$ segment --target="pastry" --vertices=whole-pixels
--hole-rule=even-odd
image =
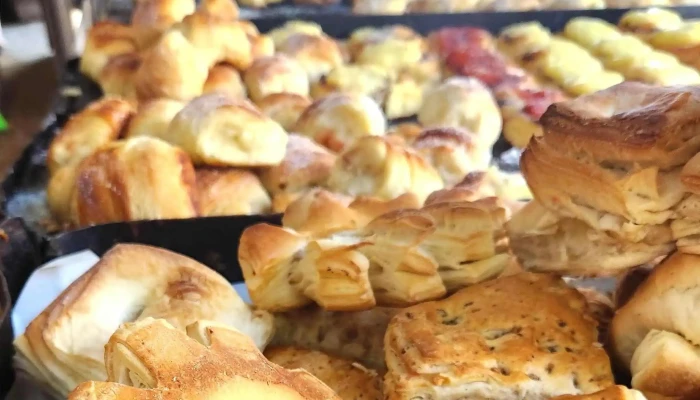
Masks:
[[[276,46],[277,52],[285,54],[298,62],[307,73],[309,82],[314,83],[334,68],[343,63],[343,55],[339,46],[333,39],[323,34],[317,34],[295,33],[290,36],[280,44]]]
[[[641,392],[618,385],[616,386],[612,386],[601,391],[584,395],[566,395],[553,398],[552,400],[647,400]]]
[[[391,15],[400,15],[406,12],[408,5],[413,3],[413,0],[353,0],[352,5],[352,12],[355,14],[368,14]]]
[[[434,128],[425,130],[410,144],[413,148],[433,165],[440,175],[445,185],[451,187],[462,181],[467,174],[474,171],[480,171],[488,169],[491,159],[491,154],[476,145],[475,135],[467,130],[458,128]]]
[[[199,50],[194,47],[179,31],[173,30],[163,35],[154,46],[146,50],[141,63],[134,76],[134,84],[136,93],[140,101],[161,98],[168,98],[176,100],[187,101],[201,94],[208,75],[208,70],[210,66],[207,61],[200,58]]]
[[[438,172],[431,166],[429,162],[416,152],[408,148],[395,144],[384,138],[373,136],[368,136],[358,140],[338,157],[327,182],[327,186],[332,190],[355,197],[363,195],[376,197],[387,200],[409,192],[415,194],[421,201],[434,191],[443,188],[444,184]]]
[[[288,370],[267,361],[250,339],[235,329],[208,321],[200,321],[187,327],[186,334],[163,320],[148,319],[133,323],[125,324],[112,335],[104,351],[109,382],[86,382],[75,389],[69,396],[69,400],[163,399],[168,398],[187,400],[207,398],[227,398],[240,396],[286,400],[302,398],[316,400],[339,400],[338,396],[324,384],[304,370]]]
[[[432,84],[418,81],[406,73],[401,73],[398,77],[392,81],[387,89],[386,97],[384,101],[384,108],[387,118],[392,119],[396,119],[410,117],[416,115],[422,107],[423,102],[423,98],[427,89]]]
[[[255,215],[269,213],[271,206],[271,199],[259,179],[253,172],[239,169],[201,169],[196,171],[197,189],[200,213],[201,216]]]
[[[287,141],[287,133],[280,125],[262,113],[246,100],[232,98],[220,93],[199,96],[186,105],[184,109],[177,114],[171,123],[169,129],[168,141],[186,151],[195,163],[217,166],[264,166],[275,165],[283,160]]]
[[[83,226],[125,221],[182,218],[192,218],[198,215],[198,209],[194,170],[189,158],[183,151],[159,139],[146,136],[140,136],[121,141],[113,142],[100,148],[79,164],[75,184],[74,204],[75,214],[74,219],[79,226]]]
[[[140,53],[133,52],[113,56],[102,69],[96,80],[105,96],[114,97],[120,97],[135,106],[138,106],[138,97],[134,83],[134,78],[142,63],[142,57]]]
[[[136,40],[140,49],[145,49],[149,47],[159,39],[161,35],[175,24],[181,21],[187,16],[195,12],[195,1],[191,0],[136,0],[131,18],[131,25],[133,28]]]
[[[247,26],[237,21],[226,21],[210,14],[198,12],[187,16],[178,25],[178,29],[198,51],[200,61],[210,67],[217,63],[222,62],[230,64],[239,69],[249,68],[253,60],[252,46]]]
[[[383,104],[391,81],[391,75],[380,67],[369,65],[344,64],[335,68],[312,86],[311,91],[312,95],[315,99],[320,98],[335,92],[342,92],[368,96],[374,100],[379,104]]]
[[[64,396],[77,385],[87,380],[123,379],[126,375],[113,376],[109,365],[105,368],[105,343],[109,354],[115,343],[108,344],[110,337],[122,323],[136,321],[148,325],[149,317],[163,318],[180,330],[197,321],[205,319],[236,327],[254,339],[257,346],[264,347],[272,334],[271,316],[265,312],[254,311],[241,300],[228,282],[211,269],[189,258],[163,249],[133,244],[119,244],[103,255],[99,262],[70,286],[30,324],[24,334],[16,339],[15,346],[22,361],[30,364],[42,374],[36,378],[50,384],[53,389]],[[173,354],[157,352],[157,356],[168,357]]]
[[[202,94],[216,93],[214,92],[222,93],[230,97],[243,99],[247,98],[246,87],[244,84],[240,74],[232,65],[223,63],[225,64],[217,64],[210,69],[202,90]]]
[[[426,45],[422,37],[410,28],[400,25],[382,27],[367,27],[358,29],[353,32],[348,40],[348,44],[352,57],[357,64],[374,65],[393,73],[397,73],[404,68],[420,63],[424,56],[426,49]]]
[[[282,25],[268,32],[268,35],[273,41],[275,48],[279,49],[291,36],[298,34],[304,34],[314,36],[319,36],[323,35],[323,31],[320,25],[312,22],[297,20],[292,20],[286,22]]]
[[[312,102],[308,97],[290,93],[277,93],[266,96],[256,104],[262,112],[270,118],[281,125],[287,132],[293,132],[297,122],[306,109],[310,107]]]
[[[319,186],[325,182],[329,175],[336,159],[336,156],[309,138],[295,134],[290,134],[288,140],[284,159],[277,165],[262,169],[259,174],[263,184],[270,193],[275,194],[284,192],[297,194],[314,187]]]
[[[369,97],[347,93],[334,93],[317,100],[302,113],[293,131],[313,139],[333,151],[339,152],[360,138],[366,136],[381,136],[385,134],[386,128],[386,120],[378,104]]]
[[[354,361],[382,373],[386,371],[383,340],[388,325],[393,316],[398,313],[400,309],[378,307],[369,310],[356,312],[332,312],[313,307],[307,307],[299,310],[275,314],[275,332],[271,344],[277,346],[289,346],[305,348],[319,351]]]
[[[164,99],[157,99],[144,103],[139,106],[138,110],[129,123],[125,136],[128,138],[139,136],[150,136],[159,138],[168,141],[169,132],[169,126],[172,120],[184,107],[185,103],[176,100]]]
[[[63,127],[50,144],[47,156],[47,166],[50,173],[56,172],[60,167],[77,164],[99,148],[119,138],[122,134],[129,120],[134,113],[133,106],[126,101],[119,98],[105,97],[90,104],[83,110],[73,115]]]
[[[256,8],[262,8],[275,4],[282,2],[282,0],[239,0],[242,6]]]
[[[606,0],[607,6],[610,8],[630,8],[639,7],[662,6],[666,6],[670,5],[671,1],[669,0]]]
[[[368,369],[357,363],[328,355],[322,352],[291,347],[276,347],[266,349],[264,355],[269,361],[288,369],[295,370],[304,369],[327,385],[343,400],[383,400],[383,395],[381,389],[381,378],[376,371]]]
[[[657,266],[640,286],[625,305],[616,312],[611,329],[611,342],[613,353],[622,364],[631,370],[633,388],[665,396],[695,398],[700,392],[700,376],[698,372],[700,361],[695,347],[697,332],[692,322],[695,310],[692,298],[696,287],[695,272],[700,259],[695,255],[676,253]]]
[[[543,50],[549,47],[552,39],[551,32],[539,22],[526,22],[507,26],[500,34],[498,38],[498,45],[500,50],[517,62],[522,58]]]
[[[667,9],[654,7],[649,9],[639,10],[632,10],[624,14],[619,20],[618,25],[621,30],[645,37],[655,32],[678,29],[682,26],[684,22],[682,17],[677,12]]]
[[[423,104],[418,113],[418,122],[425,127],[451,127],[467,129],[475,134],[476,146],[482,149],[490,149],[499,137],[502,126],[501,114],[491,92],[479,81],[472,78],[455,77],[448,79],[441,84],[427,92],[423,100]]]
[[[555,10],[566,10],[589,9],[603,9],[607,8],[606,0],[553,0],[546,4],[546,9]]]
[[[616,40],[622,37],[621,33],[614,25],[599,19],[587,17],[577,17],[570,20],[566,25],[563,32],[567,38],[576,42],[587,49],[592,50],[597,48],[602,42]]]
[[[250,99],[255,103],[259,102],[268,95],[280,93],[289,93],[304,96],[309,96],[309,82],[306,72],[298,62],[282,54],[278,54],[270,57],[260,58],[254,61],[250,67],[245,71],[244,78]]]
[[[76,213],[75,207],[76,205],[74,198],[76,189],[76,179],[78,171],[78,165],[70,164],[59,168],[54,172],[50,176],[46,190],[46,198],[49,209],[53,218],[60,223],[68,225],[75,225],[77,221],[74,220]]]
[[[385,338],[385,353],[388,371],[383,382],[387,400],[419,398],[448,399],[454,393],[472,398],[510,398],[537,399],[566,394],[589,394],[611,386],[613,379],[608,358],[597,339],[596,323],[588,313],[585,299],[577,290],[569,287],[557,276],[522,273],[463,289],[445,300],[425,303],[402,310],[390,323]],[[507,293],[519,293],[516,297],[503,295]]]
[[[698,213],[698,205],[700,190],[700,186],[698,186],[698,177],[700,173],[700,156],[696,155],[683,167],[681,174],[681,181],[685,189],[688,193],[684,199],[675,207],[675,214],[674,219],[671,223],[671,230],[679,251],[692,254],[700,254],[700,248],[698,245],[698,240],[700,232],[700,213]]]
[[[128,26],[122,25],[118,23],[109,21],[101,21],[90,27],[86,35],[85,47],[80,59],[80,72],[94,80],[98,80],[103,69],[113,57],[120,55],[137,52],[137,46],[133,30]]]

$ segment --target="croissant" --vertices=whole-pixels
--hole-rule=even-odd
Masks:
[[[195,12],[196,5],[194,0],[136,0],[131,19],[131,24],[135,32],[135,36],[139,49],[145,49],[149,47],[158,40],[163,33],[187,16]]]
[[[239,98],[243,99],[247,98],[246,88],[239,72],[232,66],[228,64],[217,64],[210,69],[208,76],[202,91],[203,94],[216,93],[216,92],[221,93],[233,98]]]
[[[292,20],[286,22],[282,25],[268,32],[268,35],[272,40],[276,48],[280,48],[291,36],[298,34],[304,34],[314,36],[319,36],[323,34],[322,28],[319,24],[312,22],[300,20]]]
[[[114,56],[136,52],[137,48],[134,32],[132,28],[115,22],[107,21],[101,21],[92,26],[88,31],[86,37],[85,47],[80,59],[80,72],[96,81],[98,80],[103,69]]]
[[[275,93],[267,96],[257,103],[257,105],[263,113],[278,123],[286,130],[290,132],[294,131],[297,122],[304,112],[312,103],[308,97],[290,93]]]
[[[159,99],[149,101],[140,105],[138,110],[131,120],[126,131],[126,137],[129,138],[139,136],[149,136],[159,138],[167,141],[169,134],[169,126],[173,118],[184,108],[185,104],[181,101],[166,99]]]
[[[232,65],[238,69],[247,69],[253,61],[253,54],[247,26],[237,21],[227,21],[210,14],[198,12],[184,18],[177,28],[199,52],[200,62],[204,63],[208,68],[219,62],[224,62]]]
[[[244,79],[250,98],[253,102],[257,103],[270,94],[284,93],[296,94],[303,96],[309,96],[309,84],[307,75],[304,69],[296,61],[281,54],[274,56],[256,59],[252,64],[245,72]]]
[[[135,106],[138,105],[138,97],[134,83],[134,78],[142,63],[142,56],[138,53],[126,53],[112,57],[104,67],[96,80],[99,84],[102,91],[105,96],[109,96],[120,97],[128,101]]]
[[[271,205],[271,200],[257,176],[250,171],[235,169],[199,169],[196,173],[200,214],[206,216],[246,215],[263,214],[269,212]]]
[[[196,164],[206,164],[216,166],[266,166],[278,164],[283,160],[287,142],[287,134],[281,126],[266,116],[245,100],[232,98],[220,93],[214,93],[201,96],[193,100],[175,116],[169,127],[168,141],[186,151]]]
[[[315,82],[328,73],[337,66],[342,64],[344,60],[342,52],[338,44],[331,38],[322,34],[312,34],[297,33],[290,36],[277,46],[277,51],[283,53],[296,60],[307,73],[309,82]]]

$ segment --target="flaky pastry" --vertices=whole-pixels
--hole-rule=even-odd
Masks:
[[[340,47],[333,39],[323,34],[314,34],[296,33],[291,35],[277,47],[277,51],[285,54],[297,61],[307,73],[309,82],[314,83],[334,68],[344,62],[344,58]]]
[[[206,94],[218,92],[234,98],[247,98],[246,88],[240,74],[231,64],[222,63],[214,66],[210,69],[201,94]]]
[[[256,104],[262,112],[270,118],[280,124],[283,128],[289,132],[293,132],[297,122],[306,109],[310,107],[313,102],[306,96],[290,93],[277,93],[266,96]]]
[[[142,103],[129,123],[126,133],[127,138],[139,136],[150,136],[160,138],[167,141],[169,134],[169,126],[172,120],[184,107],[185,103],[176,100],[166,99],[158,99]]]
[[[239,169],[206,169],[196,170],[197,191],[200,215],[205,216],[250,215],[269,213],[271,206],[271,198],[256,175],[251,171]]]
[[[268,35],[272,40],[276,48],[280,48],[290,37],[296,34],[303,34],[317,36],[322,35],[323,31],[321,26],[315,23],[301,20],[292,20],[286,22],[282,25],[268,32]]]
[[[97,80],[104,95],[110,96],[120,97],[128,101],[135,106],[138,104],[138,97],[134,82],[134,78],[142,63],[142,54],[133,52],[117,55],[111,58],[100,72]]]
[[[159,39],[161,35],[177,23],[181,21],[187,16],[195,12],[196,6],[194,0],[135,0],[133,12],[131,16],[131,24],[139,48],[144,49],[149,47]]]
[[[120,55],[137,52],[137,45],[132,28],[115,22],[107,21],[101,21],[92,26],[88,31],[86,37],[85,47],[80,59],[80,72],[95,80],[99,80],[103,68],[107,65],[111,58]]]
[[[249,68],[245,71],[244,78],[250,99],[257,104],[268,95],[280,93],[289,93],[304,96],[309,96],[309,82],[306,72],[299,63],[293,59],[283,54],[278,54],[273,56],[256,59]]]
[[[582,395],[566,395],[553,398],[552,400],[646,400],[646,397],[641,392],[622,386],[616,385],[618,386],[612,386],[606,389],[593,393]]]

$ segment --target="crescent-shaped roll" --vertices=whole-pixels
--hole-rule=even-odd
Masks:
[[[207,60],[203,60],[199,52],[179,31],[173,30],[163,35],[154,46],[145,51],[141,64],[134,76],[134,83],[137,95],[140,101],[161,98],[167,98],[186,101],[200,95],[208,74],[209,65]]]
[[[75,198],[76,222],[80,226],[135,220],[147,220],[181,218],[194,218],[198,213],[194,168],[188,156],[181,150],[159,139],[144,136],[111,143],[101,148],[81,162],[77,175]]]
[[[246,88],[244,84],[240,73],[231,65],[223,63],[224,64],[217,64],[210,69],[201,94],[222,93],[230,97],[243,99],[247,98]]]
[[[405,193],[413,193],[422,201],[432,192],[443,188],[444,184],[438,172],[431,166],[429,162],[417,153],[410,149],[394,143],[385,138],[373,136],[369,136],[360,139],[339,156],[328,180],[327,185],[331,190],[347,194],[354,197],[363,195],[376,197],[387,200],[392,199]]]
[[[176,100],[164,99],[157,99],[146,102],[140,105],[137,111],[130,121],[125,136],[128,138],[139,136],[150,136],[159,138],[166,141],[169,135],[169,126],[174,117],[184,108],[185,103]]]
[[[60,223],[69,225],[75,223],[74,219],[76,214],[75,208],[76,204],[74,200],[76,185],[76,179],[78,171],[78,165],[73,164],[61,167],[52,174],[49,180],[46,190],[46,197],[48,206],[52,216]]]
[[[198,11],[214,16],[222,20],[229,21],[237,20],[239,16],[240,12],[238,5],[235,0],[201,0]]]
[[[359,138],[366,136],[381,136],[385,134],[386,128],[386,120],[380,106],[370,98],[365,96],[347,93],[334,93],[317,100],[305,110],[297,122],[294,131],[298,133],[309,137],[333,151],[339,152]]]
[[[391,77],[389,73],[378,66],[368,65],[344,64],[336,67],[311,87],[311,93],[313,98],[317,99],[335,92],[353,93],[370,97],[379,104],[383,104],[391,81]]]
[[[104,96],[109,96],[120,97],[128,101],[135,106],[138,105],[138,97],[134,83],[134,78],[136,73],[140,67],[142,62],[142,56],[138,53],[126,53],[112,57],[100,72],[97,82],[102,90]]]
[[[242,70],[250,66],[253,60],[252,45],[250,41],[247,26],[238,21],[229,21],[223,20],[214,15],[203,13],[194,13],[184,18],[177,28],[182,34],[199,52],[200,61],[210,67],[217,63],[224,62]]]
[[[114,400],[137,399],[141,400],[172,399],[187,400],[225,398],[244,396],[261,399],[293,400],[302,398],[312,400],[341,400],[332,390],[305,370],[288,370],[267,360],[250,339],[237,329],[216,322],[200,321],[187,326],[185,333],[163,320],[149,318],[141,321],[125,324],[114,333],[105,347],[105,365],[107,369],[109,382],[85,382],[69,395],[69,400]]]
[[[624,386],[616,385],[600,391],[593,393],[581,395],[566,395],[554,397],[552,400],[647,400],[643,393],[633,389],[630,389]],[[653,398],[649,398],[649,400],[653,400]]]
[[[309,95],[309,83],[307,73],[298,62],[282,54],[257,59],[252,64],[244,73],[244,79],[250,99],[257,104],[267,96],[272,94],[285,93],[295,94],[308,97]]]
[[[385,27],[366,27],[355,30],[351,35],[348,41],[350,52],[356,63],[367,65],[375,65],[387,71],[395,73],[406,67],[419,64],[423,58],[427,48],[423,38],[410,28],[400,25],[394,25]]]
[[[476,135],[477,146],[483,149],[490,149],[500,136],[502,125],[502,118],[497,104],[491,92],[479,81],[473,78],[454,77],[446,80],[441,84],[426,92],[422,105],[418,113],[418,122],[426,127],[453,127],[467,129]]]
[[[694,398],[700,393],[700,357],[696,349],[700,334],[696,320],[695,298],[698,285],[697,268],[700,262],[700,256],[680,253],[675,253],[653,269],[648,278],[643,282],[624,306],[617,311],[613,319],[610,336],[613,354],[622,365],[631,370],[633,388],[669,397]]]
[[[239,169],[201,169],[196,171],[197,187],[200,215],[205,216],[220,216],[265,214],[270,211],[271,203],[270,197],[258,178],[253,172]]]
[[[134,112],[133,106],[123,99],[111,97],[106,97],[92,103],[84,109],[71,117],[51,143],[47,156],[47,164],[49,172],[53,173],[61,167],[78,163],[101,147],[119,138]]]
[[[140,49],[145,49],[149,47],[159,39],[161,35],[177,23],[181,21],[187,16],[195,12],[196,5],[194,0],[136,0],[131,18],[131,25],[134,30],[136,40]]]
[[[313,103],[308,97],[290,93],[278,93],[267,96],[256,104],[264,114],[281,125],[286,131],[293,132],[297,122],[306,109]]]
[[[186,105],[184,109],[177,114],[171,123],[169,129],[168,141],[186,151],[195,163],[217,166],[266,166],[275,165],[283,160],[287,142],[287,133],[279,124],[263,114],[246,100],[232,98],[219,93],[199,96]]]
[[[253,310],[245,304],[228,282],[220,274],[190,258],[159,248],[133,244],[119,244],[103,255],[99,262],[73,283],[29,324],[25,332],[16,339],[15,344],[19,356],[43,373],[50,386],[63,396],[79,384],[88,380],[125,379],[124,375],[112,376],[109,353],[115,345],[108,345],[110,337],[121,324],[134,321],[147,321],[151,318],[162,318],[182,332],[189,325],[200,320],[209,320],[236,327],[252,338],[257,346],[264,347],[272,336],[272,317],[267,313]],[[155,357],[167,358],[173,354],[159,353]]]
[[[298,193],[323,184],[327,179],[336,160],[336,156],[307,137],[294,134],[289,134],[287,146],[284,158],[280,164],[262,169],[259,174],[262,182],[266,189],[272,194],[285,193]]]
[[[132,28],[115,22],[107,21],[101,21],[92,26],[88,31],[86,37],[85,47],[80,59],[80,72],[96,81],[99,80],[101,72],[110,59],[116,56],[124,54],[132,53],[137,51],[137,46]]]
[[[277,52],[282,53],[296,60],[307,73],[309,81],[312,83],[317,81],[337,66],[343,64],[344,58],[341,48],[335,40],[323,34],[315,35],[297,33],[290,36],[277,47]]]
[[[323,35],[323,31],[321,26],[313,22],[298,20],[291,20],[286,22],[282,25],[268,32],[268,35],[272,40],[276,48],[280,48],[290,37],[296,34],[303,34],[315,36]]]

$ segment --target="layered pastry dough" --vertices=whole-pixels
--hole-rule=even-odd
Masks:
[[[272,40],[277,50],[292,36],[298,34],[304,34],[314,36],[320,36],[324,34],[321,26],[315,23],[301,20],[291,20],[276,28],[267,33]]]
[[[384,382],[387,399],[412,399],[417,398],[450,399],[460,397],[479,399],[506,398],[538,399],[567,394],[589,394],[611,386],[613,379],[608,358],[597,339],[596,323],[588,313],[586,302],[582,295],[555,276],[523,273],[463,289],[445,300],[425,303],[402,310],[390,323],[385,338],[385,353],[388,370]]]
[[[297,122],[294,131],[311,138],[333,151],[341,151],[356,140],[365,136],[380,136],[385,134],[386,128],[386,120],[378,104],[370,98],[365,96],[347,93],[334,93],[317,100],[305,110]]]
[[[426,198],[432,192],[443,188],[444,184],[440,175],[427,160],[412,149],[393,143],[386,138],[374,136],[368,136],[358,140],[338,157],[327,182],[327,187],[335,191],[355,197],[360,195],[373,196],[386,200],[394,198],[405,193],[412,193],[422,200]]]
[[[263,166],[274,165],[282,161],[287,143],[287,133],[280,125],[262,113],[246,100],[232,98],[220,93],[214,93],[196,98],[175,116],[169,127],[168,141],[178,146],[188,153],[195,163],[219,166]]]
[[[278,52],[285,54],[297,61],[307,73],[310,82],[315,82],[334,68],[344,62],[344,58],[340,47],[333,39],[323,34],[316,34],[296,33],[289,36],[282,42],[276,46]]]
[[[142,63],[142,54],[133,52],[117,55],[111,58],[100,72],[97,81],[104,95],[111,97],[120,97],[134,105],[138,105],[138,97],[134,82],[134,78]]]
[[[700,358],[697,351],[698,333],[694,317],[696,312],[694,300],[697,289],[697,267],[700,260],[699,256],[676,253],[657,266],[624,306],[618,310],[612,322],[611,333],[611,343],[614,354],[624,366],[630,368],[632,375],[632,387],[643,391],[670,397],[695,398],[700,392]]]
[[[194,0],[139,0],[135,2],[133,13],[131,17],[131,23],[139,48],[143,49],[148,47],[158,40],[161,35],[175,24],[181,21],[187,16],[195,12],[196,6]]]
[[[248,93],[250,98],[253,102],[257,103],[267,96],[272,94],[283,93],[289,93],[304,96],[309,96],[309,83],[307,73],[298,62],[282,54],[256,59],[251,66],[245,71],[244,80],[248,89]]]
[[[269,213],[272,205],[270,197],[258,178],[253,172],[239,169],[201,169],[196,171],[197,190],[200,214],[202,216],[252,215]]]
[[[176,100],[164,99],[158,99],[144,103],[139,106],[138,111],[133,117],[129,123],[126,133],[126,137],[130,138],[138,136],[150,136],[160,138],[167,141],[169,134],[169,126],[174,117],[184,108],[185,103]]]
[[[101,147],[119,138],[134,112],[133,107],[126,101],[118,98],[106,97],[91,104],[83,110],[72,116],[52,141],[47,154],[47,165],[50,172],[55,173],[59,168],[70,165],[75,165]]]
[[[107,21],[98,22],[89,29],[86,36],[85,47],[80,59],[80,72],[94,80],[98,80],[103,69],[113,57],[120,55],[128,54],[137,51],[137,45],[132,28],[115,22]]]
[[[202,321],[189,325],[184,333],[163,320],[149,319],[124,325],[113,334],[105,348],[105,364],[110,382],[87,382],[74,389],[68,400],[103,400],[136,399],[152,400],[169,398],[187,400],[206,398],[229,398],[241,396],[245,398],[271,398],[283,400],[301,399],[322,400],[341,400],[331,389],[304,370],[287,370],[268,361],[249,338],[237,330],[214,322]]]
[[[210,69],[207,79],[202,90],[203,94],[215,93],[216,92],[222,93],[234,98],[247,98],[246,86],[244,84],[240,74],[234,67],[229,64],[222,63],[214,66]]]
[[[129,375],[119,373],[116,377],[108,353],[120,347],[112,341],[107,347],[107,357],[105,357],[105,346],[114,332],[122,323],[136,321],[148,325],[148,317],[162,318],[180,330],[197,321],[205,319],[236,327],[254,339],[257,346],[264,348],[272,334],[272,317],[265,312],[254,311],[241,300],[228,282],[211,269],[187,257],[158,248],[131,244],[120,244],[105,254],[97,264],[70,286],[30,324],[24,334],[14,341],[21,367],[28,369],[38,380],[48,383],[56,392],[64,396],[79,384],[87,380],[124,379]],[[159,352],[152,353],[156,357],[173,357],[173,352]],[[167,345],[183,345],[160,337],[156,339]],[[144,383],[148,383],[148,377],[140,376]],[[128,362],[124,360],[118,363],[128,367]],[[105,372],[105,359],[109,362]]]
[[[276,347],[266,349],[264,355],[269,361],[288,369],[295,370],[304,369],[327,385],[343,400],[382,400],[381,379],[377,372],[366,368],[359,364],[348,360],[331,356],[318,351],[289,347]]]
[[[289,132],[293,132],[297,122],[306,109],[310,107],[312,102],[308,97],[289,93],[278,93],[267,96],[257,103],[257,105],[263,113],[273,120],[280,124],[283,128]]]

